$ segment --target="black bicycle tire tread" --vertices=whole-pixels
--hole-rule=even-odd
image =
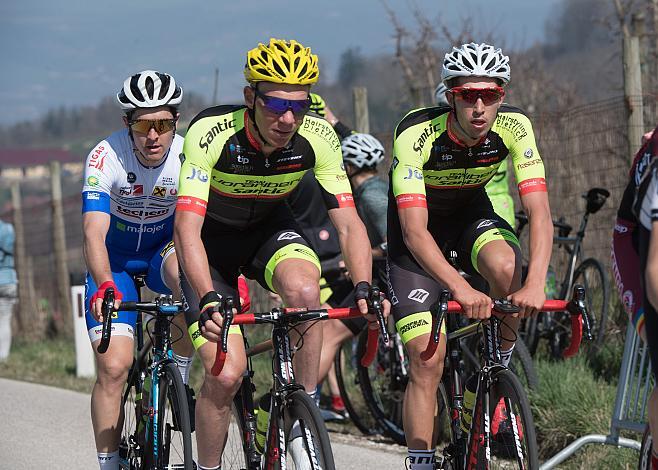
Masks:
[[[638,470],[651,470],[652,441],[652,439],[649,426],[647,425],[643,435],[638,462]]]
[[[524,431],[524,440],[528,443],[526,451],[528,458],[528,468],[533,469],[539,467],[538,446],[536,438],[536,430],[528,398],[521,382],[511,370],[507,369],[503,369],[494,373],[492,377],[493,388],[502,382],[507,382],[507,386],[513,390],[516,397],[516,402],[519,407],[519,413],[524,424],[523,433]],[[481,400],[481,394],[485,391],[480,390],[475,400]]]
[[[162,375],[160,392],[165,394],[164,400],[172,403],[172,408],[171,412],[177,416],[177,421],[181,429],[179,432],[183,435],[183,442],[184,462],[185,470],[193,470],[194,466],[193,460],[191,434],[191,428],[187,396],[183,382],[176,364],[172,362],[166,362],[161,369]],[[160,420],[161,425],[158,430],[160,434],[159,439],[160,445],[163,445],[164,423],[164,419]],[[168,400],[166,394],[175,399],[175,401]],[[171,388],[167,378],[171,379]],[[159,404],[163,400],[159,397]],[[160,405],[159,410],[164,409]],[[174,402],[176,406],[174,410]]]
[[[286,414],[291,418],[289,422],[294,422],[295,415],[289,411],[297,406],[304,408],[317,432],[315,437],[318,441],[323,462],[321,464],[323,470],[335,470],[335,466],[331,444],[327,429],[323,419],[313,399],[303,390],[295,390],[286,396],[286,401],[293,406],[286,406],[282,411],[284,417]],[[285,429],[286,436],[291,430]]]

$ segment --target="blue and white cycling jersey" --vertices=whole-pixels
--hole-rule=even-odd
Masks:
[[[139,162],[133,151],[133,143],[126,128],[114,133],[100,143],[91,151],[86,159],[82,194],[83,198],[83,212],[98,211],[108,213],[111,217],[110,226],[106,239],[106,245],[111,258],[114,253],[126,255],[141,253],[147,254],[161,247],[162,243],[172,239],[173,233],[174,212],[177,200],[179,174],[181,165],[179,156],[182,151],[183,137],[175,135],[168,154],[162,163],[156,167],[146,167]]]

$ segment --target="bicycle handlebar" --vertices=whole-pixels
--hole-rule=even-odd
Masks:
[[[155,302],[138,302],[132,301],[122,302],[118,310],[114,308],[114,289],[108,287],[103,298],[102,311],[103,318],[101,340],[97,349],[98,353],[103,354],[108,350],[111,337],[111,331],[112,313],[119,310],[124,311],[139,311],[155,313],[166,316],[175,316],[182,311],[182,303],[178,301],[173,301],[169,300],[165,297],[161,298],[157,298]]]
[[[569,346],[563,351],[563,357],[568,358],[577,354],[584,333],[585,337],[589,342],[592,338],[589,317],[585,303],[585,289],[580,285],[575,285],[571,301],[564,300],[546,300],[541,310],[543,312],[569,312],[571,317],[571,340]],[[432,333],[426,349],[421,354],[421,360],[429,360],[434,354],[438,346],[440,334],[440,326],[446,313],[464,313],[461,305],[454,301],[448,301],[450,293],[444,290],[440,293],[439,301],[433,306],[432,310],[436,309],[437,314],[432,316]],[[492,311],[505,314],[514,314],[519,312],[520,308],[512,304],[507,299],[495,299],[491,307]]]
[[[232,301],[227,298],[222,312],[223,322],[221,342],[218,344],[216,356],[211,372],[215,376],[220,374],[225,363],[228,347],[228,332],[231,325],[248,325],[268,323],[283,325],[291,325],[307,321],[337,319],[359,318],[363,315],[358,308],[313,309],[301,308],[275,308],[268,312],[261,313],[233,314],[232,309]],[[374,359],[377,349],[377,342],[379,334],[377,329],[368,329],[367,349],[361,360],[362,365],[368,367]]]

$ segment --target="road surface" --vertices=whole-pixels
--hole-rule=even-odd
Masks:
[[[14,470],[46,468],[74,470],[89,470],[98,468],[89,413],[90,395],[31,383],[0,379],[0,469],[10,469]],[[394,445],[373,443],[361,437],[331,434],[337,469],[342,470],[373,468],[380,470],[399,470],[404,468],[404,450]]]

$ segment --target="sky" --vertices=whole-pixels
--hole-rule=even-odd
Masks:
[[[97,104],[102,97],[116,94],[126,77],[144,69],[153,69],[171,73],[184,89],[200,93],[210,99],[213,93],[215,68],[219,68],[219,102],[234,102],[239,98],[244,82],[242,72],[246,51],[273,37],[296,39],[319,55],[321,80],[334,81],[341,53],[351,47],[358,47],[363,55],[388,54],[394,51],[393,26],[380,0],[273,0],[232,1],[116,0],[100,2],[95,0],[1,0],[0,5],[0,54],[4,71],[0,76],[0,100],[4,111],[0,116],[0,126],[41,117],[51,108]],[[385,0],[409,29],[415,24],[410,5],[415,5],[430,19],[440,18],[444,24],[455,24],[455,33],[459,32],[463,17],[470,15],[481,30],[500,32],[507,48],[522,49],[545,38],[545,23],[562,0],[415,0]]]

